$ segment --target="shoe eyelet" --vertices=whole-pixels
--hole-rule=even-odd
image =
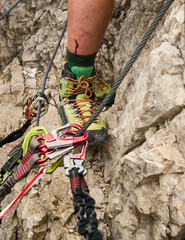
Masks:
[[[75,104],[70,104],[68,107],[68,109],[71,109],[74,105]]]

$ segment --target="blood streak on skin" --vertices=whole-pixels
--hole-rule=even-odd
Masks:
[[[76,43],[75,50],[75,54],[77,54],[77,50],[79,46],[79,45],[76,39],[75,40],[75,45]]]

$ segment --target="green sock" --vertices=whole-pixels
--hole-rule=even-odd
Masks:
[[[71,71],[77,76],[77,80],[83,75],[88,78],[89,77],[91,76],[94,66],[94,64],[96,53],[89,55],[79,55],[71,53],[67,48],[67,64]]]

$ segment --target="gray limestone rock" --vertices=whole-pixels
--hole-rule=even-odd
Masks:
[[[86,178],[91,194],[96,199],[96,210],[99,223],[99,228],[104,234],[104,240],[183,240],[185,236],[185,139],[185,77],[184,0],[174,1],[155,31],[130,71],[118,89],[114,105],[101,114],[108,128],[109,136],[104,146],[87,149],[86,167],[88,171]],[[7,18],[0,22],[0,138],[4,137],[19,127],[23,120],[23,112],[27,97],[33,97],[41,88],[44,75],[67,16],[67,1],[51,0],[46,1],[42,0],[37,1],[29,0],[24,1],[15,8]],[[77,232],[76,224],[77,220],[74,214],[72,197],[69,180],[65,175],[62,164],[52,175],[45,175],[17,204],[4,218],[0,232],[0,240],[18,239],[25,240],[78,240],[83,239]],[[164,1],[115,0],[113,15],[96,58],[96,69],[100,76],[112,85],[133,53],[143,35],[160,9]],[[49,74],[45,92],[49,100],[49,111],[41,120],[41,124],[47,127],[49,131],[55,129],[61,125],[57,111],[59,80],[61,76],[61,70],[65,62],[67,34],[65,34]],[[17,184],[10,195],[2,202],[3,208],[15,198],[23,187],[27,183],[37,174],[37,168],[30,173],[26,179]],[[2,147],[0,162],[1,166],[6,160],[8,152],[21,141]],[[3,14],[15,1],[0,1],[0,13]],[[52,166],[49,161],[46,166]]]

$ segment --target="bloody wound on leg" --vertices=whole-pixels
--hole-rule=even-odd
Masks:
[[[79,45],[76,39],[75,40],[75,45],[76,43],[75,50],[75,54],[77,54],[77,50],[79,46]]]

